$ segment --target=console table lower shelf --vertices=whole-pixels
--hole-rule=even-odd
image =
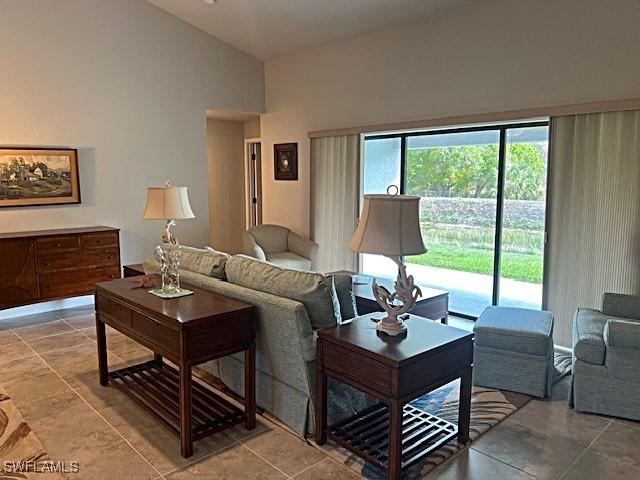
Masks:
[[[327,436],[336,443],[371,463],[385,470],[389,469],[389,407],[383,403],[379,403],[363,410],[354,416],[328,427]],[[409,405],[405,405],[403,409],[401,451],[401,469],[406,469],[416,462],[424,458],[458,435],[458,428],[454,424]]]
[[[152,360],[147,362],[109,372],[108,377],[112,384],[128,395],[167,426],[180,437],[180,391],[179,384],[180,378],[179,371],[170,365]],[[246,417],[244,412],[202,385],[192,377],[191,383],[192,389],[192,440],[195,441],[238,424],[245,422]]]

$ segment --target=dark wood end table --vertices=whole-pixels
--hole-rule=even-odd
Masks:
[[[377,333],[373,319],[380,314],[369,314],[337,327],[318,331],[316,370],[316,441],[321,446],[329,438],[339,445],[386,471],[388,479],[399,480],[401,471],[423,458],[456,436],[461,443],[468,443],[469,437],[473,350],[473,334],[450,326],[412,315],[406,320],[408,328],[406,336],[392,337]],[[327,380],[329,376],[354,387],[383,401],[333,425],[327,427]],[[408,402],[459,378],[461,382],[458,425],[456,425],[411,406]]]
[[[348,271],[338,271],[333,273],[351,274],[354,278],[353,290],[356,301],[357,312],[361,315],[383,311],[376,301],[373,295],[372,283],[375,277],[375,279],[379,285],[383,286],[392,292],[395,290],[394,285],[395,280],[363,274],[358,274]],[[422,295],[417,301],[412,313],[415,315],[435,320],[440,320],[443,324],[448,324],[448,316],[449,294],[447,291],[420,286]]]
[[[123,277],[126,278],[134,276],[143,275],[144,275],[144,268],[142,263],[138,263],[140,264],[133,264],[125,265],[123,268]]]
[[[195,294],[175,299],[164,300],[149,293],[147,289],[133,288],[136,277],[97,284],[95,291],[96,321],[100,384],[106,386],[111,382],[130,396],[180,436],[182,457],[190,457],[193,453],[193,441],[243,422],[248,430],[255,428],[255,323],[253,306],[189,285],[184,285]],[[245,407],[243,412],[192,377],[192,366],[240,351],[245,351]],[[105,323],[155,352],[153,360],[108,372]],[[177,369],[162,360],[164,356],[171,361]],[[154,276],[156,285],[160,284],[159,276]]]

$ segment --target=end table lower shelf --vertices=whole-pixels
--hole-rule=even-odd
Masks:
[[[109,372],[108,378],[115,386],[131,397],[144,408],[160,420],[180,437],[180,404],[179,371],[169,365],[152,360],[147,362]],[[195,441],[235,425],[245,422],[246,417],[244,412],[202,385],[192,378],[192,439]]]
[[[382,402],[366,409],[347,419],[328,427],[327,437],[337,444],[351,451],[367,461],[385,470],[389,468],[389,407]],[[408,404],[403,407],[402,432],[402,448],[401,469],[407,468],[458,435],[458,430],[457,426],[447,421],[423,411]]]

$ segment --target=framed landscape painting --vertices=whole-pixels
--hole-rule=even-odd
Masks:
[[[16,149],[0,148],[0,207],[10,207],[63,204],[75,204],[80,203],[80,191],[77,153],[76,149]]]

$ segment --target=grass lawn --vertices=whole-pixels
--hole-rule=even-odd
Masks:
[[[493,275],[493,250],[466,248],[462,246],[447,244],[429,244],[428,246],[429,251],[422,255],[407,257],[405,262],[422,265],[468,272]],[[502,277],[532,283],[542,283],[542,255],[502,252]]]

